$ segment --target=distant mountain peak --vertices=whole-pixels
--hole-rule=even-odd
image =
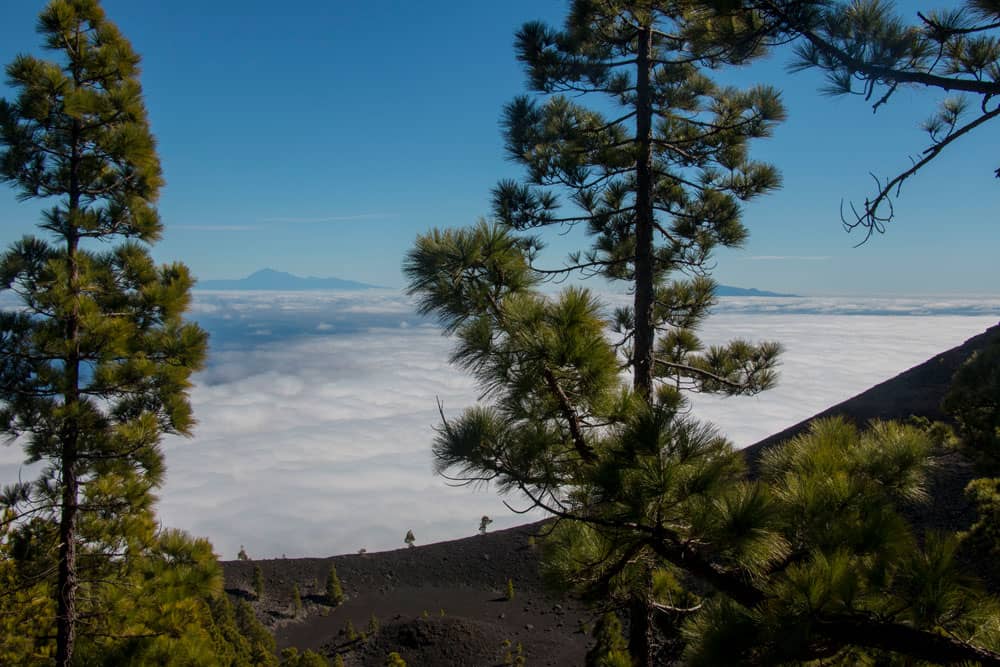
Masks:
[[[723,285],[716,285],[715,295],[720,297],[733,296],[766,297],[796,297],[800,295],[773,292],[754,288],[746,288]]]
[[[332,290],[352,290],[379,289],[380,286],[332,277],[325,278],[309,277],[301,277],[290,273],[269,268],[263,268],[252,273],[245,278],[239,279],[205,280],[199,281],[196,287],[203,290],[256,290],[269,291]]]

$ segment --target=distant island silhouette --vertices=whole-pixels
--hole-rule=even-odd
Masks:
[[[384,289],[386,287],[333,277],[302,277],[286,272],[267,268],[256,271],[245,278],[231,279],[199,280],[195,289],[206,290],[235,290],[288,291],[321,290],[351,290]],[[795,297],[799,295],[774,292],[752,288],[744,288],[718,284],[715,295],[722,297],[739,296],[766,297]]]
[[[286,272],[266,268],[257,271],[245,278],[235,279],[200,280],[196,285],[196,289],[207,290],[257,290],[290,291],[313,290],[352,290],[383,289],[380,286],[332,277],[321,278],[317,277],[302,277]]]
[[[733,296],[777,297],[798,297],[801,295],[786,293],[781,293],[751,288],[744,288],[725,285],[717,285],[715,292],[716,296],[724,297]]]

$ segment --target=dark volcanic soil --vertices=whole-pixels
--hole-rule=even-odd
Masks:
[[[528,538],[542,528],[539,523],[449,542],[381,553],[318,558],[223,563],[227,591],[234,597],[251,598],[253,565],[260,565],[266,581],[263,599],[253,604],[258,615],[274,632],[280,649],[288,646],[317,650],[330,657],[339,653],[349,667],[383,666],[389,652],[398,651],[411,667],[459,666],[472,667],[514,664],[519,650],[528,665],[581,665],[592,639],[580,629],[592,626],[595,617],[581,603],[545,590],[538,573],[538,553]],[[940,401],[956,369],[971,353],[1000,335],[1000,325],[816,416],[843,415],[861,424],[871,419],[907,418],[913,414],[941,420]],[[918,526],[955,530],[968,526],[973,516],[962,490],[974,474],[972,467],[957,451],[939,455],[931,480],[932,502],[907,512]],[[745,449],[752,474],[762,451],[784,441],[807,428],[807,420]],[[347,600],[334,609],[321,603],[329,564],[335,563]],[[343,631],[348,620],[359,633],[365,631],[372,616],[377,617],[381,629],[367,637],[350,641]],[[304,602],[303,612],[295,617],[291,592],[297,583]],[[506,600],[507,579],[514,583],[515,599]]]
[[[581,603],[547,592],[538,573],[538,552],[528,540],[541,526],[534,524],[454,541],[373,554],[223,563],[227,591],[233,596],[250,597],[253,565],[260,565],[265,580],[263,601],[254,604],[260,618],[273,628],[280,649],[288,646],[319,651],[329,656],[340,652],[347,665],[382,666],[389,652],[398,650],[409,665],[444,665],[483,666],[500,665],[516,656],[518,643],[529,665],[581,665],[591,637],[580,632],[581,624],[592,624],[593,617]],[[323,590],[330,564],[334,564],[348,599],[334,609],[322,604]],[[359,633],[366,630],[373,614],[379,621],[380,631],[363,641],[349,641],[343,632],[348,619]],[[292,606],[293,585],[298,584],[304,603],[304,614],[295,619]],[[514,582],[515,599],[506,600],[507,580]]]

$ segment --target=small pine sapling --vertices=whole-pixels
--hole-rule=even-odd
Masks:
[[[506,600],[511,601],[515,599],[515,590],[514,585],[512,579],[508,579],[506,587]]]
[[[242,561],[246,561],[250,560],[249,556],[245,550],[244,545],[241,545],[237,557],[238,560]]]
[[[252,587],[257,600],[262,599],[264,592],[264,579],[260,566],[254,566],[252,581]]]
[[[404,540],[408,547],[414,548],[415,544],[415,537],[412,530],[407,530]]]
[[[352,642],[358,639],[358,634],[356,630],[353,625],[352,621],[348,619],[344,628],[343,632],[347,641]]]
[[[406,662],[398,652],[392,652],[387,656],[386,663],[386,667],[406,667]]]
[[[333,667],[346,667],[343,658],[340,654],[336,654],[333,661]]]
[[[326,603],[331,606],[338,606],[344,599],[344,595],[341,583],[337,574],[335,566],[331,564],[328,574],[325,587],[326,591]]]
[[[596,623],[593,633],[595,644],[591,650],[586,654],[585,667],[631,667],[632,663],[625,640],[623,636],[621,623],[615,613],[607,612]]]
[[[297,617],[301,615],[303,611],[303,604],[300,591],[298,584],[293,584],[293,605],[294,615]]]
[[[367,634],[371,636],[375,635],[379,632],[380,628],[380,622],[377,616],[373,612],[368,623],[367,630]]]

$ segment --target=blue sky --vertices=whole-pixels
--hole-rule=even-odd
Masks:
[[[159,203],[167,233],[154,252],[160,261],[182,259],[202,278],[239,277],[266,266],[303,275],[334,276],[394,287],[403,285],[399,262],[417,234],[433,226],[463,226],[488,213],[489,191],[498,178],[518,176],[518,168],[504,159],[497,123],[502,105],[524,89],[524,79],[511,47],[514,30],[527,19],[561,22],[567,3],[562,0],[511,0],[495,3],[300,0],[281,4],[252,0],[146,2],[106,0],[103,6],[144,58],[143,86],[167,181]],[[841,200],[862,200],[871,190],[869,171],[885,177],[905,167],[926,142],[917,125],[934,110],[935,93],[903,90],[875,116],[861,99],[822,97],[818,73],[787,74],[788,49],[751,68],[722,74],[729,82],[766,82],[781,88],[790,118],[754,154],[777,164],[785,176],[782,191],[748,205],[745,219],[752,235],[744,250],[719,252],[716,277],[725,283],[809,294],[897,294],[998,293],[1000,232],[994,223],[1000,200],[1000,183],[993,177],[1000,124],[976,131],[906,184],[890,233],[854,250],[858,237],[841,232],[838,211]],[[19,52],[40,52],[33,24],[44,2],[19,0],[4,7],[0,33],[0,62],[7,63]],[[32,232],[41,204],[18,203],[9,188],[0,189],[0,244]],[[584,240],[551,236],[553,262]],[[913,16],[918,5],[904,2],[903,13]]]

